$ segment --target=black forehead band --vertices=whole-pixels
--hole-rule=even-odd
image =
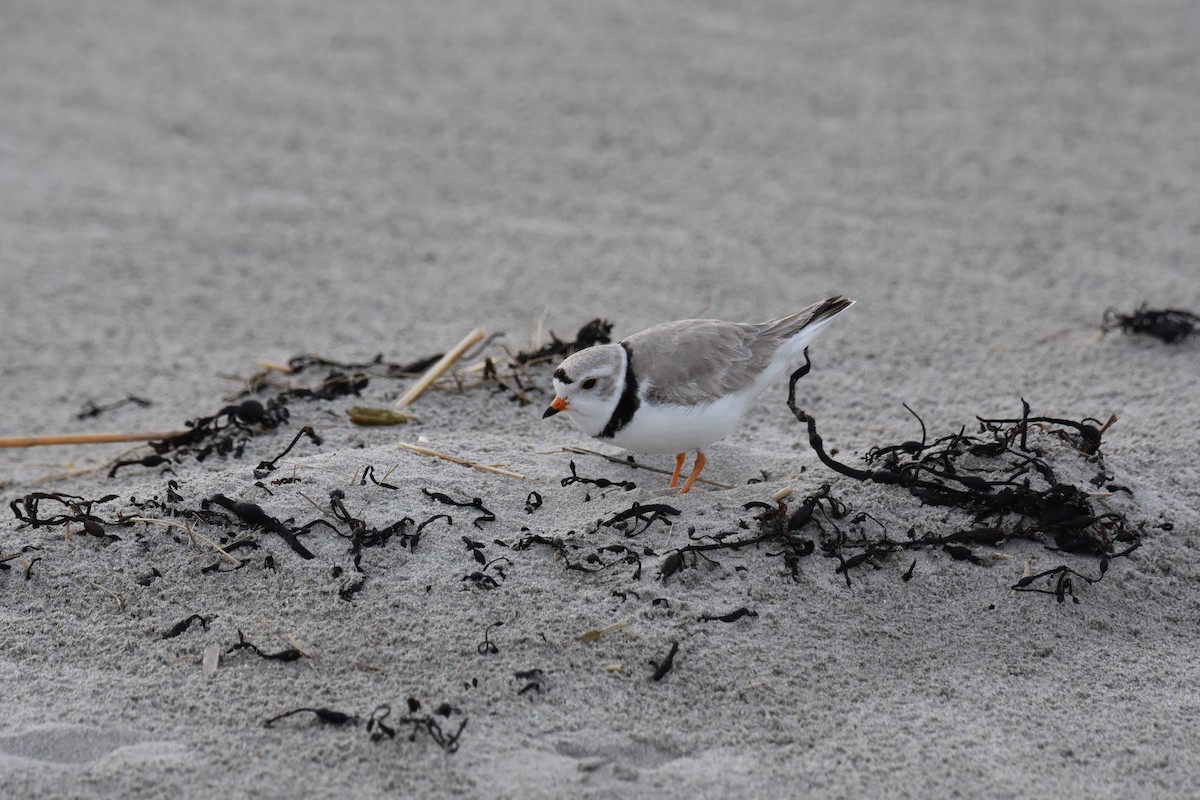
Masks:
[[[567,374],[563,368],[559,367],[554,373],[554,378],[565,384],[570,384],[574,382]]]

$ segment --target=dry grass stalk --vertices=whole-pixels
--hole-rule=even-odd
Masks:
[[[1027,578],[1032,574],[1031,567],[1031,559],[1026,559],[1024,563],[1022,578]],[[1017,593],[1016,589],[1012,589],[1009,594],[1010,597],[1015,597]]]
[[[204,542],[234,565],[238,565],[240,562],[214,541],[192,529],[190,525],[170,520],[152,518],[132,517],[128,521],[156,524],[178,528],[186,532],[192,541],[199,540]]]
[[[600,629],[593,629],[579,635],[577,639],[584,642],[591,643],[597,641],[603,636],[607,634],[623,628],[629,624],[629,620],[621,620]]]
[[[256,366],[268,371],[275,371],[287,374],[294,372],[290,365],[282,363],[269,361],[264,359],[259,359],[255,361]]]
[[[55,435],[0,437],[0,448],[14,448],[72,444],[92,444],[137,441],[164,440],[187,433],[187,429],[161,432],[132,432],[82,433]]]
[[[421,454],[435,457],[473,468],[477,470],[519,479],[527,479],[526,475],[496,467],[483,464],[409,443],[397,442],[396,444],[404,448]]]
[[[297,642],[291,635],[283,635],[282,638],[295,650],[303,657],[307,659],[311,659],[311,657]]]
[[[425,372],[419,380],[399,399],[394,404],[394,408],[404,408],[416,400],[419,396],[469,349],[484,338],[486,332],[481,328],[476,328]]]
[[[94,588],[99,589],[107,593],[116,600],[119,610],[123,611],[125,607],[125,599],[120,595],[114,591],[92,581],[91,586]]]

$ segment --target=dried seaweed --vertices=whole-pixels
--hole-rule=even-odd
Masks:
[[[382,481],[375,477],[373,465],[368,465],[364,470],[358,485],[366,485],[368,478],[374,485],[391,490],[398,490],[399,486]]]
[[[208,630],[209,619],[198,614],[194,614],[176,623],[172,628],[161,635],[161,639],[168,639],[178,637],[189,629],[194,622],[199,622],[201,626],[204,630]]]
[[[448,733],[441,728],[441,723],[432,715],[417,716],[416,712],[420,707],[420,703],[409,698],[409,714],[397,720],[396,725],[410,725],[409,742],[415,741],[418,734],[424,731],[444,752],[453,753],[458,750],[460,737],[468,721],[467,717],[463,719],[454,733]],[[367,722],[367,731],[373,741],[378,742],[384,739],[395,739],[397,729],[384,721],[390,716],[391,706],[384,704],[375,708]],[[457,710],[444,703],[433,713],[448,719]]]
[[[84,407],[76,415],[76,419],[82,419],[95,418],[108,411],[132,404],[143,408],[151,406],[153,402],[134,395],[127,395],[124,399],[101,405],[92,400],[86,401]]]
[[[33,492],[11,501],[9,505],[18,520],[34,528],[56,526],[71,523],[79,523],[84,533],[103,539],[107,542],[119,541],[120,537],[107,533],[105,526],[127,526],[134,523],[119,517],[107,520],[93,513],[93,507],[106,504],[120,499],[118,495],[110,494],[94,499],[62,493]],[[55,504],[62,509],[49,516],[44,516],[43,504]]]
[[[273,727],[276,722],[301,713],[312,713],[322,724],[341,725],[357,725],[359,720],[356,716],[331,709],[310,707],[302,707],[285,712],[265,721],[262,725],[267,728]]]
[[[661,662],[651,660],[649,663],[654,667],[654,671],[651,677],[652,680],[659,681],[669,673],[674,667],[674,659],[679,649],[679,643],[672,640],[671,647]]]
[[[1131,314],[1122,314],[1112,307],[1106,310],[1103,317],[1102,328],[1105,332],[1119,327],[1125,334],[1142,334],[1152,336],[1168,344],[1174,344],[1182,341],[1200,329],[1200,316],[1188,310],[1176,309],[1151,309],[1144,303]]]
[[[757,533],[746,535],[733,531],[697,536],[689,529],[690,543],[667,553],[660,566],[659,579],[664,580],[696,563],[697,559],[713,560],[706,554],[718,551],[729,551],[769,543],[779,548],[777,552],[766,554],[770,557],[781,557],[792,580],[799,581],[799,559],[814,553],[814,542],[797,535],[789,525],[788,505],[781,501],[774,506],[756,501],[744,505],[745,510],[762,509],[762,513],[753,518],[759,523]],[[828,495],[828,487],[824,486],[813,496],[805,499],[801,506],[817,509],[823,501],[844,514],[844,506]]]
[[[496,518],[495,514],[483,506],[481,498],[475,497],[468,501],[458,501],[443,493],[431,491],[423,487],[422,492],[431,499],[437,502],[455,507],[472,508],[482,512],[481,516],[474,518],[473,523],[475,527],[482,528],[481,523],[494,521]]]
[[[245,525],[252,528],[258,528],[278,534],[300,557],[308,560],[315,558],[313,554],[298,541],[297,536],[301,529],[288,527],[277,519],[268,515],[260,506],[251,503],[236,501],[218,493],[209,498],[207,503],[213,503],[230,511]]]
[[[355,569],[361,573],[362,549],[372,547],[383,547],[393,537],[398,537],[401,546],[413,550],[419,542],[422,531],[430,523],[442,518],[449,520],[448,515],[436,515],[417,525],[413,519],[406,516],[382,528],[369,527],[364,520],[352,515],[345,506],[345,493],[338,488],[330,492],[330,508],[335,519],[346,525],[348,532],[343,531],[319,518],[307,524],[304,529],[323,524],[331,528],[340,536],[349,540]],[[364,587],[361,582],[356,585],[352,584],[341,590],[343,599],[348,599]]]
[[[391,714],[391,706],[387,704],[378,705],[367,717],[365,729],[372,742],[396,739],[398,726],[408,726],[410,730],[409,741],[413,742],[422,731],[446,753],[453,753],[458,750],[460,737],[468,722],[464,717],[454,732],[450,733],[443,729],[440,718],[447,720],[460,711],[447,703],[442,703],[430,714],[419,714],[421,703],[411,696],[407,701],[408,713],[393,724],[387,722]],[[302,713],[312,713],[322,725],[348,726],[358,726],[361,720],[356,714],[320,707],[301,707],[284,712],[264,721],[263,726],[270,728],[280,721]]]
[[[745,607],[741,607],[724,615],[711,615],[705,614],[697,618],[701,621],[718,621],[728,623],[734,622],[744,617],[757,617],[758,613]]]
[[[8,563],[9,561],[20,560],[24,566],[25,580],[29,580],[32,564],[43,559],[39,557],[27,562],[23,557],[25,553],[42,550],[42,548],[32,545],[24,545],[18,552],[5,556],[0,556],[0,571],[7,571],[11,568]]]
[[[671,525],[670,518],[681,514],[681,510],[666,504],[641,504],[634,502],[630,508],[624,511],[618,512],[599,524],[605,527],[614,527],[625,532],[626,537],[633,537],[645,532],[655,521],[661,521]],[[643,526],[639,529],[636,523],[631,529],[627,529],[627,520],[636,519]]]
[[[290,374],[299,374],[312,367],[323,367],[338,371],[365,373],[379,377],[398,378],[408,378],[420,375],[441,358],[443,354],[439,353],[404,364],[395,362],[385,361],[382,354],[378,354],[371,360],[364,362],[341,362],[314,354],[304,354],[292,357],[286,362]]]
[[[918,537],[911,529],[905,542],[883,538],[858,544],[865,549],[846,560],[841,553],[848,542],[839,534],[827,550],[839,558],[839,573],[865,563],[879,568],[874,558],[902,549],[938,545],[954,559],[981,563],[968,544],[998,545],[1008,538],[1040,538],[1052,550],[1109,559],[1129,555],[1140,543],[1140,529],[1130,525],[1122,513],[1097,511],[1087,490],[1060,481],[1050,463],[1028,441],[1032,429],[1054,437],[1100,467],[1100,483],[1107,479],[1100,450],[1103,433],[1115,418],[1103,424],[1094,419],[1075,420],[1030,415],[1030,405],[1023,400],[1021,417],[1009,419],[979,418],[979,432],[969,436],[964,429],[929,443],[922,421],[922,439],[871,449],[865,457],[869,469],[860,469],[835,460],[826,450],[813,417],[795,406],[795,382],[809,370],[807,364],[793,375],[787,403],[797,420],[806,426],[810,445],[824,465],[847,477],[903,488],[924,504],[957,508],[971,515],[975,526],[943,536]],[[1061,585],[1050,592],[1061,597],[1072,570],[1064,565],[1062,570],[1043,573],[1039,578],[1054,574]],[[1118,544],[1133,545],[1116,552]]]
[[[266,653],[253,643],[246,641],[244,634],[239,629],[238,634],[239,641],[225,651],[227,655],[242,649],[249,650],[263,659],[287,662],[299,660],[305,655],[296,648],[290,648],[274,653]]]
[[[565,342],[561,340],[551,332],[551,341],[536,350],[519,352],[514,358],[515,364],[522,365],[561,359],[578,351],[599,344],[606,344],[611,342],[610,334],[613,327],[612,323],[599,319],[595,319],[581,327],[574,340]]]
[[[500,653],[497,645],[490,640],[490,634],[493,629],[503,626],[503,621],[499,621],[486,626],[484,633],[484,640],[477,645],[477,652],[482,655],[492,655]]]
[[[485,562],[480,569],[463,576],[462,582],[470,582],[478,588],[485,589],[493,589],[498,587],[500,581],[506,579],[506,574],[502,566],[496,566],[500,564],[511,566],[512,562],[506,557],[499,557]],[[477,549],[472,551],[477,559],[481,556],[482,551]]]
[[[513,551],[526,551],[536,544],[549,547],[562,558],[567,570],[589,573],[598,573],[620,564],[634,565],[635,569],[632,575],[632,580],[639,580],[642,572],[642,557],[655,555],[654,551],[646,546],[640,553],[632,548],[617,544],[604,545],[590,548],[590,552],[573,561],[573,554],[584,549],[581,545],[567,543],[560,537],[547,537],[536,534],[530,534],[517,541],[513,546]],[[618,554],[618,558],[605,560],[604,553]]]
[[[614,481],[603,478],[596,479],[592,478],[581,477],[577,475],[575,462],[572,460],[568,463],[571,475],[561,480],[560,485],[564,488],[576,483],[592,485],[602,489],[612,487],[622,488],[626,491],[632,490],[636,488],[636,484],[630,481]]]
[[[540,694],[542,691],[542,680],[545,672],[539,668],[532,668],[534,669],[514,672],[514,678],[519,681],[524,681],[525,683],[523,687],[517,691],[517,695],[523,695],[530,692],[536,692]]]
[[[285,449],[274,458],[269,460],[260,462],[253,473],[256,478],[262,478],[271,472],[275,470],[277,462],[289,453],[295,446],[302,437],[307,436],[315,445],[320,446],[322,442],[320,437],[311,426],[305,426],[302,427]]]

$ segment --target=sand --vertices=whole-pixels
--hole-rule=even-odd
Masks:
[[[8,2],[0,42],[0,435],[174,429],[231,403],[258,365],[312,352],[342,362],[409,362],[445,351],[476,325],[503,335],[461,362],[456,374],[412,404],[419,421],[400,428],[352,428],[346,407],[390,404],[412,381],[373,376],[360,397],[290,401],[288,423],[249,439],[243,452],[107,471],[126,444],[0,451],[4,505],[40,491],[112,499],[93,513],[174,519],[152,503],[195,510],[216,493],[253,503],[292,527],[332,515],[331,492],[370,529],[445,513],[412,542],[362,549],[358,573],[346,538],[321,525],[303,537],[305,560],[278,534],[210,520],[192,528],[214,542],[252,541],[225,559],[208,544],[162,524],[106,525],[106,539],[71,525],[25,526],[7,509],[0,525],[0,625],[0,769],[7,792],[24,797],[764,797],[1186,797],[1200,778],[1196,561],[1200,338],[1173,345],[1099,329],[1106,307],[1200,307],[1200,74],[1193,3],[767,3],[736,10],[721,3],[78,3]],[[921,504],[903,489],[852,480],[822,465],[776,386],[760,397],[739,431],[711,448],[705,478],[735,487],[669,494],[664,476],[562,448],[625,454],[542,416],[551,368],[527,371],[528,406],[464,369],[609,319],[618,338],[670,318],[770,319],[839,292],[858,302],[816,342],[799,400],[841,462],[861,466],[869,448],[919,438],[916,410],[932,438],[1019,413],[1118,421],[1103,435],[1103,469],[1127,491],[1094,501],[1141,530],[1142,547],[1066,598],[1010,591],[1022,574],[1064,564],[1095,577],[1099,558],[1052,552],[1040,538],[972,548],[986,564],[957,561],[939,546],[886,555],[843,576],[821,552],[799,559],[793,576],[771,546],[711,553],[662,578],[663,558],[695,537],[755,530],[752,504],[792,486],[791,509],[822,486],[871,519],[852,529],[942,535],[973,524],[964,512]],[[1065,479],[1084,485],[1102,466],[1043,436],[1037,440]],[[680,511],[635,536],[602,522],[637,502]],[[526,475],[485,473],[400,448],[403,440]],[[264,721],[300,706],[333,709],[359,719],[339,726],[302,713],[265,728]],[[280,453],[303,424],[318,428],[262,479],[253,468]],[[81,409],[132,395],[151,401],[79,420]],[[298,648],[305,656],[284,662],[235,648],[240,633],[267,655]],[[576,472],[637,487],[561,484]],[[816,541],[836,523],[824,518],[800,533]],[[490,510],[442,506],[426,490]],[[756,612],[731,622],[701,620],[741,608]],[[208,622],[162,638],[191,614]],[[564,556],[529,535],[576,545]],[[638,456],[640,465],[670,467],[670,456]],[[652,679],[675,642],[672,669]],[[579,635],[619,625],[590,643]]]

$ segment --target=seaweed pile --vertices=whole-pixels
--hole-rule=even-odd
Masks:
[[[1012,588],[1016,591],[1045,592],[1063,602],[1068,595],[1077,603],[1072,577],[1096,584],[1105,575],[1111,560],[1128,556],[1142,544],[1142,526],[1132,526],[1122,512],[1097,510],[1095,499],[1132,490],[1111,481],[1100,451],[1102,436],[1116,417],[1103,423],[1087,417],[1081,421],[1030,415],[1030,405],[1023,400],[1020,418],[998,419],[978,417],[979,432],[969,436],[964,429],[929,442],[922,422],[922,439],[874,448],[865,457],[868,469],[853,467],[834,459],[827,451],[814,418],[795,405],[795,384],[810,369],[807,363],[792,375],[787,404],[797,420],[806,427],[809,443],[824,465],[838,473],[856,480],[895,486],[909,492],[923,504],[956,508],[968,515],[968,526],[947,535],[918,537],[912,528],[902,541],[885,536],[856,544],[864,550],[855,557],[870,564],[873,557],[900,550],[939,545],[954,558],[978,563],[979,559],[969,548],[969,543],[997,546],[1010,539],[1037,539],[1056,552],[1097,558],[1098,574],[1093,578],[1064,564],[1035,575],[1024,575]],[[1040,446],[1030,446],[1030,434],[1036,430],[1049,443],[1057,443],[1091,463],[1096,471],[1089,490],[1061,480]],[[839,550],[846,544],[839,532],[834,549]],[[1048,589],[1036,585],[1043,578],[1051,584]],[[841,508],[828,515],[837,518]]]

